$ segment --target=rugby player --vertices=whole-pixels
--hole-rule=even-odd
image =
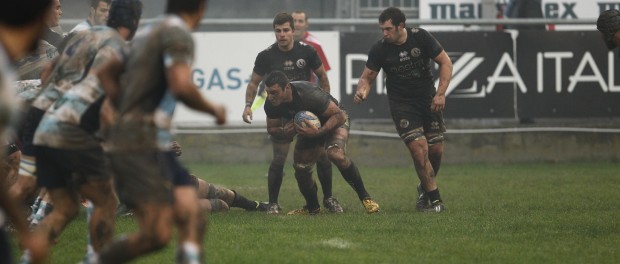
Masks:
[[[47,248],[33,237],[27,228],[27,224],[14,200],[7,196],[7,188],[5,178],[9,169],[5,159],[8,147],[6,137],[7,130],[15,120],[16,109],[15,100],[15,95],[11,86],[16,79],[16,75],[14,71],[15,62],[24,57],[35,50],[38,42],[47,27],[45,22],[47,13],[51,5],[52,0],[22,0],[4,4],[0,11],[0,142],[4,148],[0,152],[0,258],[0,263],[12,263],[13,256],[10,250],[10,243],[4,227],[6,221],[5,216],[11,221],[18,234],[18,243],[31,252],[33,263],[41,263],[45,260],[47,253]]]
[[[354,103],[361,104],[368,96],[371,85],[377,77],[382,68],[387,76],[386,86],[391,114],[398,133],[410,152],[420,183],[417,188],[419,195],[416,204],[416,210],[430,212],[440,212],[445,210],[435,178],[439,171],[444,148],[443,142],[444,138],[445,126],[442,113],[445,108],[445,101],[446,91],[452,75],[452,62],[438,41],[424,29],[406,27],[405,22],[406,18],[401,10],[393,6],[384,10],[379,17],[379,26],[383,34],[383,38],[373,45],[369,53],[365,68],[359,80],[356,92],[354,96]],[[433,67],[430,61],[435,61],[439,66],[439,83],[436,90],[431,71]]]
[[[326,92],[330,91],[329,81],[324,66],[315,49],[311,46],[302,42],[292,40],[295,28],[292,15],[285,13],[280,13],[275,16],[272,24],[277,42],[268,47],[257,55],[251,78],[246,88],[246,102],[242,118],[247,124],[252,122],[252,105],[257,93],[257,89],[266,74],[276,70],[284,72],[293,81],[311,81],[313,72],[318,77],[320,85]],[[282,185],[284,164],[294,135],[287,135],[283,137],[279,135],[269,135],[273,145],[273,157],[268,171],[269,213],[276,214],[280,213],[281,208],[278,202],[279,192]],[[330,212],[341,213],[343,210],[338,201],[332,194],[332,174],[331,163],[325,153],[320,153],[317,165],[317,174],[322,187],[324,197],[323,201],[324,205]]]
[[[79,212],[80,196],[92,202],[94,208],[90,217],[89,236],[92,248],[95,253],[100,251],[106,243],[110,242],[114,233],[114,215],[117,202],[113,189],[111,174],[108,170],[100,138],[96,134],[99,128],[99,117],[100,107],[105,95],[97,75],[110,61],[121,60],[127,56],[126,41],[132,38],[138,26],[143,4],[138,0],[114,0],[111,9],[111,17],[107,26],[98,26],[75,34],[67,40],[66,47],[55,62],[50,77],[49,84],[33,102],[34,109],[46,109],[34,134],[33,143],[36,147],[35,153],[38,185],[47,189],[55,208],[50,214],[41,221],[34,231],[36,237],[50,243],[58,237],[64,228]],[[75,82],[67,82],[73,78],[77,78]],[[26,253],[22,260],[29,258]]]
[[[267,130],[270,135],[281,137],[291,137],[298,134],[294,152],[294,161],[293,165],[299,189],[306,201],[306,205],[301,209],[291,211],[287,214],[316,214],[320,212],[320,206],[317,196],[317,187],[312,175],[312,170],[320,154],[326,152],[329,160],[336,165],[345,181],[354,189],[368,214],[379,212],[380,207],[371,197],[366,190],[357,167],[346,154],[346,146],[350,129],[348,116],[336,99],[313,83],[305,81],[290,82],[285,73],[278,71],[273,71],[266,78],[265,82],[268,96],[265,106],[265,112],[267,116]],[[292,121],[285,125],[283,120],[291,120],[296,113],[304,110],[315,113],[319,118],[322,125],[319,129],[311,125],[304,127],[297,125]]]
[[[172,225],[175,220],[175,212],[173,205],[172,174],[175,169],[171,163],[169,155],[163,155],[158,143],[158,132],[161,128],[157,125],[155,113],[167,91],[190,108],[214,115],[217,124],[223,124],[227,121],[225,107],[211,103],[201,95],[191,78],[194,47],[191,30],[197,27],[207,7],[207,0],[169,0],[166,9],[166,15],[157,19],[143,28],[136,34],[127,63],[111,63],[106,71],[101,76],[110,104],[117,116],[107,135],[106,147],[114,173],[120,199],[135,210],[140,229],[135,233],[125,236],[105,247],[99,256],[100,263],[126,263],[138,257],[160,249],[166,245],[172,236]],[[202,239],[204,232],[187,232],[193,242],[184,242],[179,251],[177,261],[185,263],[202,263]],[[124,79],[121,86],[119,78],[121,71]],[[195,226],[206,226],[196,222]],[[195,200],[195,196],[185,198]]]

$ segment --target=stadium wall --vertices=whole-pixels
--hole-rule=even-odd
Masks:
[[[612,128],[582,128],[562,126],[555,121],[543,121],[533,124],[518,124],[514,122],[499,122],[502,125],[491,128],[481,123],[496,122],[498,121],[462,120],[452,122],[448,120],[449,129],[446,135],[446,150],[443,162],[447,164],[474,163],[511,163],[542,162],[546,163],[595,161],[612,162],[620,162],[620,129]],[[181,130],[177,136],[184,149],[182,158],[183,162],[216,163],[265,163],[267,167],[272,155],[270,142],[264,127],[255,127],[249,130],[245,128],[231,128],[220,131],[211,129]],[[402,141],[398,138],[391,122],[353,123],[347,149],[350,156],[356,163],[368,166],[412,166],[411,159]],[[292,164],[292,146],[286,165]],[[620,123],[616,120],[600,120],[603,122]],[[506,127],[511,123],[513,127]]]

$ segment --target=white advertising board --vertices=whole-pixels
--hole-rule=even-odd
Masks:
[[[620,0],[541,0],[541,10],[544,18],[572,20],[581,19],[596,19],[602,11],[610,9],[620,9]],[[440,20],[463,19],[470,19],[474,20],[482,18],[482,0],[420,0],[419,5],[420,15],[420,19],[435,19]],[[432,30],[448,30],[453,31],[476,30],[480,27],[474,26],[453,25],[439,26],[426,26],[422,25],[422,27]],[[555,30],[596,30],[596,25],[579,25],[564,24],[560,25],[555,25]],[[495,0],[496,12],[510,4],[510,0]],[[490,19],[495,17],[485,17]]]
[[[196,52],[193,75],[193,81],[199,88],[203,96],[215,102],[225,105],[227,109],[228,126],[237,126],[245,124],[241,118],[245,102],[245,91],[250,79],[257,54],[276,41],[273,31],[267,32],[198,32],[193,34],[196,45]],[[319,39],[332,69],[328,73],[332,95],[337,99],[341,98],[339,86],[340,82],[340,44],[339,33],[334,31],[317,32],[311,32]],[[173,119],[174,124],[178,126],[215,126],[213,118],[205,114],[191,110],[179,103]],[[267,119],[261,107],[253,113],[253,120],[252,124],[265,125]]]

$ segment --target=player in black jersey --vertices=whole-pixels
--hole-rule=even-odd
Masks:
[[[328,78],[322,62],[314,48],[306,43],[293,40],[294,24],[293,16],[286,13],[279,13],[274,17],[273,26],[276,38],[276,42],[258,54],[255,63],[251,79],[246,89],[246,102],[243,114],[243,120],[247,123],[251,123],[252,117],[252,105],[257,93],[257,89],[266,74],[276,70],[284,72],[291,81],[311,81],[313,72],[318,76],[320,86],[329,94],[330,88]],[[289,151],[289,147],[294,135],[283,137],[270,135],[273,146],[273,156],[268,173],[268,187],[270,208],[267,212],[277,214],[281,211],[278,201],[279,192],[282,182],[284,164]],[[330,212],[339,213],[343,211],[339,203],[332,195],[332,175],[331,164],[325,153],[322,153],[317,162],[317,174],[322,187],[324,198],[323,203]]]
[[[391,7],[384,10],[379,17],[379,26],[383,33],[383,39],[377,42],[370,50],[365,68],[360,78],[354,98],[354,102],[358,104],[366,99],[370,90],[370,85],[377,77],[382,68],[387,76],[386,85],[391,114],[398,133],[408,148],[421,183],[417,187],[419,195],[416,207],[419,211],[438,212],[445,210],[435,179],[440,167],[441,159],[444,151],[443,140],[443,134],[445,127],[442,112],[445,108],[445,94],[452,75],[452,64],[449,57],[440,44],[430,33],[420,28],[407,28],[405,24],[406,16],[397,8]],[[439,64],[439,83],[436,90],[431,71],[433,65],[432,60]]]
[[[374,213],[379,211],[379,206],[370,196],[366,190],[359,172],[352,160],[346,156],[346,148],[349,132],[348,116],[335,98],[311,82],[303,81],[290,82],[286,75],[280,71],[274,71],[268,75],[265,81],[268,97],[264,107],[267,117],[267,130],[270,135],[280,137],[293,137],[296,133],[299,134],[294,151],[294,163],[295,175],[300,191],[306,200],[306,204],[303,208],[289,212],[288,214],[315,214],[320,212],[320,207],[317,195],[317,187],[312,175],[312,170],[321,152],[326,152],[328,157],[338,168],[342,176],[356,192],[360,200],[368,213]],[[296,113],[303,110],[310,111],[316,114],[320,119],[322,126],[318,129],[313,126],[303,127],[296,125],[291,121]]]

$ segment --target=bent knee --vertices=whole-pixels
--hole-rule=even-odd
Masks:
[[[341,144],[332,144],[326,147],[327,157],[328,155],[329,160],[337,164],[344,162],[346,159],[346,152]]]

